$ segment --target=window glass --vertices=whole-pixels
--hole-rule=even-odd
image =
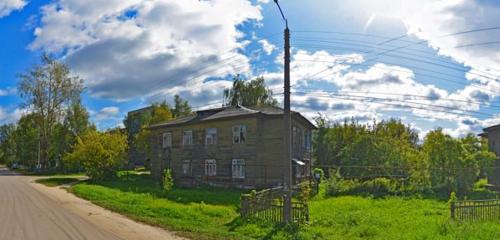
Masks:
[[[162,142],[163,149],[164,148],[171,147],[172,145],[172,133],[168,132],[167,133],[163,133]]]
[[[191,160],[184,160],[182,166],[182,171],[185,176],[191,176],[192,169],[191,166]]]
[[[232,162],[232,178],[242,179],[245,178],[245,161],[242,159],[233,159]]]
[[[188,130],[190,131],[184,131],[183,134],[182,142],[184,146],[191,145],[192,145],[192,131]]]
[[[205,144],[208,145],[212,145],[217,144],[217,129],[215,128],[207,128],[205,132]]]
[[[216,160],[212,159],[208,159],[210,160],[205,160],[205,175],[208,176],[216,176]]]
[[[233,126],[233,142],[234,144],[238,144],[245,143],[246,139],[246,126],[244,125],[236,125],[238,126]]]

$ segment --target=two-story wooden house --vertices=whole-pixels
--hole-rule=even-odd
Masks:
[[[488,139],[488,141],[489,149],[494,152],[497,156],[500,156],[500,125],[493,125],[495,126],[488,127],[483,129],[483,133],[480,134],[481,137],[484,137]],[[493,172],[492,170],[491,172],[488,180],[490,184],[494,185],[496,189],[500,189],[500,159],[497,159],[494,164]]]
[[[225,107],[200,111],[192,115],[167,122],[150,126],[152,138],[152,175],[159,180],[164,169],[170,168],[176,185],[193,186],[204,184],[248,188],[257,188],[281,185],[284,179],[286,164],[284,160],[283,121],[283,109],[270,107],[264,108]],[[292,112],[292,165],[294,181],[310,176],[312,141],[312,131],[316,127],[298,112]]]

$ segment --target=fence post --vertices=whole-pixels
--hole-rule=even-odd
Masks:
[[[451,215],[451,219],[455,219],[455,201],[451,201],[450,206]]]

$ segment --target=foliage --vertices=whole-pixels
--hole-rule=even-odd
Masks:
[[[164,169],[163,176],[163,180],[162,185],[163,183],[163,189],[168,192],[169,191],[173,188],[174,184],[174,182],[171,171],[170,169]]]
[[[319,175],[319,179],[320,181],[324,180],[325,176],[325,174],[323,170],[324,169],[318,168],[314,168],[312,172],[313,172],[313,175],[316,179],[316,175]]]
[[[45,178],[37,179],[36,182],[44,185],[49,187],[53,187],[62,185],[67,184],[78,182],[79,180],[78,178],[66,177],[51,177],[49,178]]]
[[[0,164],[6,164],[11,165],[14,161],[15,163],[16,155],[16,143],[14,137],[15,132],[17,127],[13,124],[6,124],[0,126]]]
[[[273,93],[270,89],[266,88],[265,82],[263,77],[256,78],[250,81],[245,81],[239,76],[241,75],[236,75],[233,79],[233,84],[232,88],[224,90],[224,98],[227,106],[237,106],[239,105],[249,107],[258,107],[277,106],[278,104],[277,100],[272,97]]]
[[[142,120],[142,125],[139,132],[135,137],[134,143],[137,148],[138,149],[147,154],[151,154],[151,133],[149,129],[150,125],[159,123],[167,121],[172,119],[172,113],[169,105],[164,102],[161,104],[153,104],[152,107],[151,114],[145,116]]]
[[[95,181],[101,181],[113,176],[116,171],[118,166],[120,166],[125,156],[126,148],[127,150],[126,136],[119,132],[103,133],[91,130],[83,134],[81,138],[79,136],[77,142],[73,148],[73,151],[64,156],[64,160],[71,163],[79,163],[84,167],[87,174],[90,177]]]
[[[186,116],[192,113],[191,107],[188,102],[187,100],[183,100],[179,95],[175,95],[174,98],[174,107],[172,110],[172,114],[173,118],[177,118]]]
[[[441,129],[437,129],[428,133],[422,144],[418,142],[418,135],[415,130],[397,120],[382,121],[364,125],[358,123],[353,120],[342,123],[331,123],[321,116],[315,119],[319,128],[314,137],[314,155],[316,165],[325,171],[333,167],[339,176],[329,177],[328,182],[330,192],[338,193],[340,187],[334,184],[354,184],[358,181],[361,186],[355,188],[365,188],[369,191],[383,183],[369,181],[384,178],[392,182],[404,183],[405,191],[424,193],[431,191],[439,192],[446,195],[453,191],[461,195],[469,193],[472,189],[473,184],[479,179],[490,175],[495,155],[488,150],[488,145],[485,141],[470,134],[461,139],[457,139],[443,133]],[[381,188],[380,191],[385,192],[385,188]],[[340,175],[343,181],[339,183]]]
[[[23,106],[33,112],[33,126],[38,129],[37,144],[38,151],[37,156],[38,167],[45,168],[56,163],[50,163],[52,147],[56,125],[59,124],[61,119],[64,119],[64,114],[71,104],[80,99],[80,95],[83,89],[83,82],[78,76],[71,76],[70,70],[68,66],[45,54],[41,56],[41,64],[34,66],[26,71],[26,73],[20,74],[20,81],[18,89],[20,95],[24,100]]]

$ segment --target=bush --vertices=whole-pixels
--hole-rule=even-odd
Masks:
[[[370,180],[364,181],[360,181],[356,179],[348,180],[343,179],[333,174],[326,182],[326,194],[330,196],[351,195],[357,195],[366,196],[370,195],[376,197],[380,197],[388,195],[393,195],[401,193],[406,191],[397,180],[393,180],[385,178],[375,178]]]
[[[115,132],[103,133],[92,130],[85,133],[81,138],[77,136],[77,142],[73,147],[73,151],[65,155],[64,160],[70,163],[78,163],[85,168],[86,174],[94,181],[101,181],[115,175],[118,168],[121,165],[126,153],[127,145],[127,139],[125,135],[119,132]]]
[[[172,189],[174,184],[172,174],[170,169],[165,169],[163,173],[163,189],[168,192],[169,191]]]

